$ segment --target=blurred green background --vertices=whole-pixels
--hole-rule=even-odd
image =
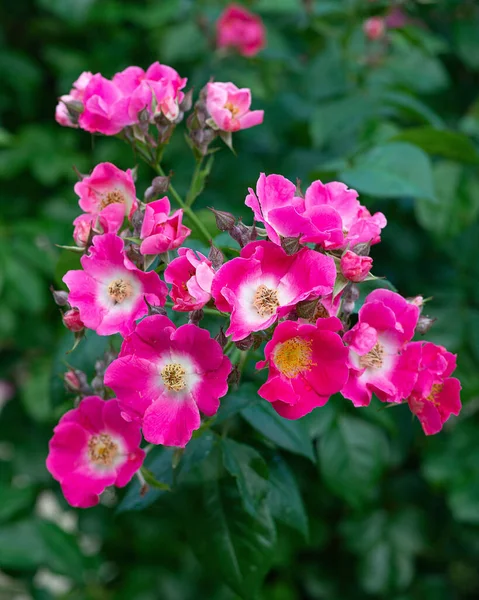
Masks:
[[[214,52],[214,23],[226,3],[219,0],[17,0],[0,4],[0,381],[0,548],[0,599],[232,600],[239,597],[265,600],[338,599],[450,600],[479,598],[479,258],[479,7],[477,1],[254,0],[245,4],[264,19],[269,43],[253,60]],[[382,243],[373,248],[374,274],[386,276],[403,295],[434,296],[424,312],[439,319],[427,337],[459,354],[457,373],[463,384],[463,412],[433,438],[426,438],[406,407],[356,410],[339,397],[301,421],[286,426],[248,401],[255,398],[252,362],[246,368],[246,382],[227,401],[231,415],[227,450],[248,455],[238,484],[251,485],[257,512],[245,513],[230,475],[210,475],[218,442],[206,433],[187,458],[195,467],[172,495],[155,489],[141,499],[135,483],[128,492],[106,494],[99,507],[85,511],[70,509],[44,467],[52,427],[73,401],[64,391],[61,377],[67,362],[91,374],[107,343],[91,334],[71,356],[72,334],[64,329],[48,289],[79,259],[54,245],[71,243],[72,219],[80,213],[73,190],[76,178],[72,165],[85,174],[101,161],[111,161],[121,168],[134,167],[136,159],[122,142],[62,128],[54,122],[55,103],[84,69],[110,77],[131,64],[145,67],[157,60],[174,66],[198,92],[210,77],[252,88],[254,108],[265,109],[264,125],[235,135],[236,157],[225,148],[218,155],[207,187],[197,207],[214,206],[251,219],[242,202],[262,171],[301,179],[305,188],[314,179],[345,181],[360,192],[363,204],[388,216]],[[165,155],[164,167],[175,171],[174,184],[185,192],[195,163],[182,135],[180,125]],[[384,38],[370,42],[363,33],[364,20],[374,15],[389,16],[394,4],[408,16],[406,25],[388,27]],[[159,479],[171,477],[171,455],[158,451],[148,465]],[[269,465],[268,489],[248,470],[251,457]],[[141,198],[152,174],[140,164],[137,191]],[[11,384],[15,395],[7,401]]]

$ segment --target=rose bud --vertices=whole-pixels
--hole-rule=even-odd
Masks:
[[[355,283],[363,281],[367,276],[372,268],[373,259],[367,256],[360,256],[351,251],[346,251],[341,258],[340,265],[341,272],[346,279]]]
[[[80,317],[79,309],[73,308],[63,313],[62,317],[64,325],[71,331],[76,333],[81,331],[84,329],[84,325]]]

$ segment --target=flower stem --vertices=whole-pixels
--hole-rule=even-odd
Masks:
[[[202,309],[205,314],[207,314],[215,316],[222,316],[220,317],[226,316],[215,308],[209,307],[203,307]],[[166,301],[165,306],[171,308],[173,307],[173,302],[169,301]]]

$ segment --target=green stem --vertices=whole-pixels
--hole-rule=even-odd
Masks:
[[[215,308],[207,307],[203,307],[202,309],[205,314],[208,314],[214,316],[222,316],[220,317],[226,316]],[[171,308],[172,308],[174,304],[170,301],[166,301],[165,306]]]
[[[183,200],[171,183],[170,182],[169,189],[173,197],[177,203],[184,211],[192,222],[195,224],[207,243],[211,242],[212,237],[206,228],[191,209]],[[156,165],[152,165],[159,175],[165,177],[165,173],[160,164]]]

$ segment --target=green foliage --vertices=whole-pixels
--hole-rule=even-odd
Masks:
[[[476,2],[402,2],[413,21],[405,27],[388,30],[386,39],[369,42],[361,31],[365,18],[388,12],[388,0],[253,0],[245,4],[264,18],[269,45],[254,59],[214,53],[214,22],[227,2],[220,0],[101,0],[27,0],[0,7],[0,183],[2,190],[0,234],[0,378],[14,383],[17,395],[0,410],[0,566],[6,597],[59,598],[66,600],[235,600],[319,600],[383,598],[394,600],[468,600],[479,596],[479,457],[477,452],[479,377],[478,225],[479,203],[478,7]],[[63,288],[62,275],[78,267],[80,255],[58,248],[72,245],[71,222],[80,212],[73,189],[77,174],[89,172],[97,162],[110,161],[125,169],[140,162],[122,142],[56,126],[53,117],[56,100],[84,69],[111,75],[133,63],[145,67],[156,60],[173,65],[197,92],[212,77],[252,88],[253,107],[266,110],[263,126],[234,135],[235,156],[224,148],[198,172],[188,200],[196,199],[199,218],[214,237],[216,230],[209,205],[253,221],[242,201],[260,172],[280,173],[307,186],[314,178],[343,181],[360,192],[363,204],[389,219],[380,246],[372,249],[375,274],[382,277],[361,285],[355,313],[371,290],[384,286],[409,296],[433,297],[423,311],[439,318],[428,338],[459,354],[458,374],[463,384],[464,413],[433,440],[425,437],[404,406],[385,411],[379,400],[367,409],[353,410],[348,401],[336,398],[299,421],[284,420],[256,393],[265,376],[253,367],[262,357],[261,349],[244,354],[243,380],[223,399],[217,417],[206,421],[185,449],[151,448],[141,473],[126,489],[104,494],[101,505],[85,512],[68,508],[44,464],[53,425],[75,400],[64,388],[63,375],[68,366],[85,371],[90,381],[110,342],[90,331],[72,354],[73,335],[64,329],[47,287]],[[164,165],[178,190],[185,195],[195,166],[180,125],[165,152]],[[45,571],[64,578],[67,590],[56,596],[39,576]],[[230,258],[239,248],[225,233],[213,239]],[[137,189],[140,198],[152,179],[146,167],[139,163]],[[47,518],[40,509],[46,492],[60,502]],[[186,245],[205,253],[209,250],[199,239],[189,239]],[[212,329],[219,329],[214,317],[208,316]]]

